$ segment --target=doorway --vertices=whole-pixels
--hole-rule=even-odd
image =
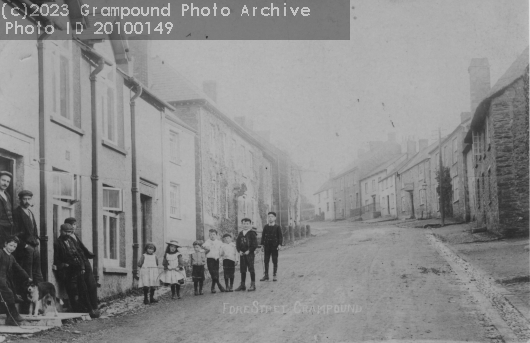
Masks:
[[[141,194],[140,198],[141,202],[141,241],[139,242],[140,246],[140,250],[143,251],[143,247],[144,247],[146,243],[152,241],[152,198],[148,196]]]
[[[14,197],[13,192],[15,180],[16,174],[15,176],[14,169],[14,160],[0,156],[0,171],[6,171],[10,172],[13,176],[11,180],[10,184],[6,191],[9,195],[11,200],[11,205],[14,210]]]

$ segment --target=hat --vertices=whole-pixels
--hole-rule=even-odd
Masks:
[[[177,247],[182,247],[178,244],[180,243],[176,240],[171,240],[168,242],[166,242],[166,244],[171,245],[173,245]]]
[[[11,179],[12,177],[12,173],[8,171],[0,171],[0,177],[4,175],[6,175],[10,177]]]
[[[275,212],[272,211],[267,213],[269,214],[267,215],[271,214],[275,216],[276,217],[277,216]]]
[[[77,222],[76,218],[70,217],[68,218],[66,218],[64,222],[64,223],[72,225],[73,224]]]
[[[60,230],[63,231],[69,231],[73,230],[73,226],[67,223],[60,225]]]
[[[22,191],[18,193],[19,198],[22,198],[26,196],[33,197],[33,193],[31,191],[27,190],[22,190]]]

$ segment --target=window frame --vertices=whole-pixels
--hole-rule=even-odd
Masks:
[[[103,128],[102,131],[102,136],[104,140],[118,146],[120,145],[118,125],[119,125],[117,106],[117,91],[116,82],[117,72],[114,66],[105,66],[105,70],[110,69],[108,73],[100,73],[102,82],[99,88],[101,112],[101,119]],[[112,121],[114,122],[113,132],[114,138],[113,140],[109,135],[109,108],[113,111]],[[112,105],[109,107],[109,99],[112,98]],[[112,91],[112,97],[109,97],[109,91]],[[112,73],[112,80],[108,77]]]
[[[181,148],[180,132],[176,131],[177,130],[170,129],[169,132],[169,141],[170,145],[169,149],[170,155],[170,162],[172,162],[179,165],[182,163],[181,156],[181,151],[180,146]]]
[[[50,69],[49,69],[52,86],[52,91],[50,108],[50,112],[55,117],[74,125],[73,86],[73,46],[72,42],[68,40],[62,41],[58,41],[50,40]],[[61,71],[64,64],[61,60],[61,57],[66,59],[68,62],[68,66],[67,85],[65,85],[67,103],[67,117],[63,116],[61,106]]]
[[[104,265],[110,267],[120,267],[120,217],[118,213],[114,213],[109,211],[103,211],[103,229],[104,251]],[[116,221],[116,237],[115,241],[116,249],[116,259],[110,258],[110,218],[114,218]]]
[[[456,136],[452,141],[453,155],[453,159],[452,164],[456,164],[458,161],[458,140]]]
[[[120,188],[113,187],[107,186],[102,186],[102,196],[103,194],[102,209],[103,211],[112,212],[123,212],[123,190]],[[119,197],[119,201],[120,207],[105,207],[104,202],[104,198],[105,190],[114,191],[118,191]]]
[[[177,219],[181,219],[181,198],[180,194],[181,194],[180,184],[174,182],[170,182],[168,196],[169,194],[169,203],[168,201],[169,209],[169,214],[171,218]],[[172,213],[172,209],[176,207],[175,213]],[[174,199],[172,198],[173,194],[176,195]],[[175,201],[175,206],[173,206],[173,201]]]

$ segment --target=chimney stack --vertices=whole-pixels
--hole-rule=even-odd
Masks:
[[[461,122],[462,123],[463,123],[469,119],[471,118],[471,113],[469,112],[463,112],[460,114]]]
[[[471,109],[471,113],[473,114],[481,101],[489,94],[491,86],[490,85],[490,72],[489,63],[487,58],[473,58],[468,69],[470,80],[470,91]]]
[[[203,90],[206,95],[215,102],[217,102],[217,82],[213,80],[205,80],[207,81],[203,81]]]
[[[416,154],[416,141],[412,140],[408,140],[410,141],[407,141],[407,149],[408,159]]]
[[[419,151],[421,151],[426,148],[428,147],[428,139],[420,139],[419,142]]]

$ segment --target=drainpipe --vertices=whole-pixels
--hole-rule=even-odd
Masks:
[[[99,147],[101,143],[101,139],[99,139],[99,125],[97,113],[97,95],[96,88],[97,74],[102,71],[105,63],[103,59],[100,58],[95,68],[91,73],[89,78],[91,87],[91,112],[92,148],[92,173],[91,177],[92,183],[92,207],[93,251],[95,255],[93,262],[93,271],[96,283],[99,281],[99,245],[98,241],[99,231],[99,177],[98,173],[99,161]]]
[[[141,96],[143,89],[141,85],[137,82],[136,87],[136,92],[130,100],[131,126],[131,144],[132,166],[132,215],[133,237],[133,281],[138,275],[138,265],[137,267],[139,245],[138,238],[138,202],[139,188],[137,168],[137,159],[136,136],[136,127],[135,104],[136,99]]]
[[[282,220],[282,216],[281,197],[281,178],[280,163],[280,159],[279,155],[277,155],[277,159],[278,177],[278,206],[279,222],[281,227],[283,225]]]
[[[44,48],[44,41],[49,35],[44,33],[37,39],[38,63],[38,75],[39,101],[38,105],[39,119],[39,148],[40,192],[40,240],[41,268],[44,280],[48,282],[48,246],[47,223],[48,202],[47,201],[47,186],[46,163],[46,121],[44,105]]]

